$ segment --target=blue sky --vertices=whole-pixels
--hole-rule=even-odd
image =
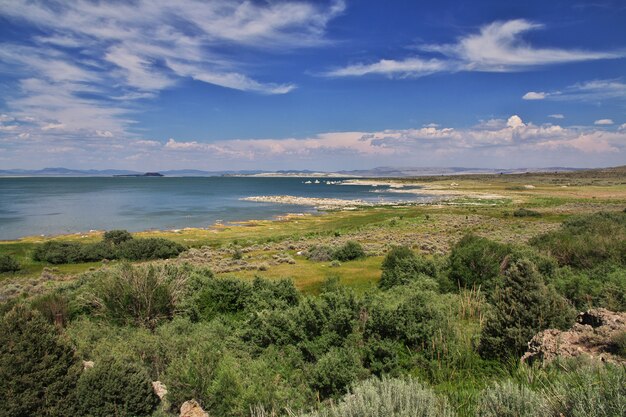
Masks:
[[[342,0],[290,1],[165,0],[122,2],[4,0],[0,5],[0,168],[39,168],[50,166],[152,170],[189,168],[213,170],[234,169],[351,169],[381,166],[455,166],[500,168],[556,166],[592,167],[626,164],[626,3],[622,1],[439,1],[435,2]]]

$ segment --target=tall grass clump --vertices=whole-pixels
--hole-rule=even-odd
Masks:
[[[111,320],[120,324],[133,324],[153,329],[161,322],[174,316],[179,302],[185,294],[186,288],[186,275],[183,269],[172,266],[141,266],[135,267],[129,264],[124,265],[104,271],[95,276],[100,279],[95,283],[92,304],[96,306],[96,311]]]
[[[454,417],[455,413],[444,398],[437,395],[434,391],[423,384],[412,378],[394,379],[383,377],[382,379],[372,378],[358,383],[336,404],[332,404],[312,413],[301,415],[301,417]]]

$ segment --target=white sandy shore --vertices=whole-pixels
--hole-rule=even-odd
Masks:
[[[423,201],[367,201],[359,199],[343,199],[325,198],[303,197],[284,195],[278,195],[276,196],[257,196],[241,198],[242,201],[264,202],[280,204],[311,206],[321,210],[336,209],[342,209],[344,210],[355,209],[359,207],[394,206],[423,203]]]

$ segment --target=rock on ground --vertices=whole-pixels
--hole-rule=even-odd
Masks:
[[[203,410],[198,402],[194,400],[190,400],[183,403],[181,407],[179,417],[209,417],[209,414]]]
[[[161,381],[153,381],[152,383],[153,389],[155,393],[159,398],[161,400],[163,400],[164,396],[168,393],[167,388]]]
[[[541,332],[534,336],[528,344],[529,348],[522,358],[522,361],[531,363],[537,360],[547,364],[558,357],[575,357],[584,355],[593,358],[608,362],[625,364],[626,360],[612,353],[613,338],[620,333],[626,331],[626,313],[613,312],[602,308],[597,308],[578,314],[577,321],[570,330],[564,331],[549,329]]]

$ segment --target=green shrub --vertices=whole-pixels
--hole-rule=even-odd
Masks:
[[[565,221],[559,230],[547,233],[532,239],[531,244],[547,252],[552,256],[556,258],[560,265],[569,265],[576,268],[591,268],[602,262],[612,262],[626,266],[626,214],[621,212],[609,213],[602,212],[594,214],[574,217]]]
[[[540,217],[542,213],[524,208],[519,208],[513,212],[513,216],[516,217]]]
[[[565,299],[558,295],[554,289],[545,285],[542,277],[533,263],[526,259],[522,259],[508,265],[503,275],[502,287],[496,289],[494,296],[494,306],[492,314],[488,317],[482,333],[479,348],[481,355],[486,358],[497,358],[518,357],[527,349],[527,344],[534,335],[540,331],[549,328],[555,328],[564,329],[569,327],[573,321],[575,312]]]
[[[115,259],[118,257],[116,250],[110,245],[104,242],[97,242],[99,243],[85,244],[81,245],[79,257],[80,258],[75,261],[80,262],[97,262],[106,259],[110,260]]]
[[[334,250],[329,246],[320,245],[316,245],[309,248],[305,254],[306,258],[312,261],[325,262],[333,260]]]
[[[153,390],[150,378],[144,369],[134,364],[114,359],[107,359],[96,362],[93,368],[85,370],[77,383],[78,415],[89,417],[135,417],[150,416],[156,407],[159,400]]]
[[[491,386],[484,389],[479,395],[479,402],[476,415],[479,417],[544,417],[544,406],[542,397],[524,385],[519,385],[507,380],[501,383],[496,383]]]
[[[510,252],[510,248],[505,245],[480,237],[473,235],[466,235],[452,248],[449,259],[450,265],[450,271],[449,276],[451,280],[461,287],[470,288],[481,288],[489,295],[496,286],[499,279],[502,262]]]
[[[557,265],[554,259],[538,253],[530,247],[509,245],[495,242],[485,238],[472,235],[467,235],[453,247],[449,259],[449,278],[458,286],[466,288],[481,288],[490,300],[495,289],[501,282],[501,272],[511,263],[521,259],[528,259],[534,263],[541,274],[551,277],[555,273]]]
[[[47,262],[54,264],[76,263],[82,261],[82,253],[81,255],[82,246],[80,243],[59,241],[54,240],[52,241],[48,241],[36,247],[33,253],[33,260]]]
[[[435,278],[437,274],[436,266],[433,262],[415,254],[411,249],[405,246],[393,247],[388,253],[382,263],[382,272],[381,279],[377,285],[382,289],[388,289],[394,286],[406,284],[422,276]]]
[[[93,304],[97,306],[99,312],[118,324],[132,324],[154,328],[162,321],[173,317],[177,309],[177,305],[186,292],[186,281],[185,270],[172,266],[139,266],[135,267],[125,264],[97,274],[101,277],[96,284]]]
[[[81,369],[72,348],[39,313],[19,304],[0,320],[0,417],[31,416],[62,416],[75,415],[72,408],[75,403],[74,388]]]
[[[342,262],[344,262],[364,258],[366,255],[362,247],[358,242],[353,241],[349,241],[335,251],[332,258]]]
[[[166,259],[175,257],[185,250],[183,246],[175,242],[166,239],[158,238],[146,238],[144,239],[134,239],[123,242],[118,245],[118,253],[120,258],[133,261],[142,260]]]
[[[112,230],[104,233],[103,238],[103,242],[112,245],[118,245],[126,241],[133,239],[133,237],[128,231],[124,230]]]
[[[321,398],[327,398],[345,393],[348,387],[359,379],[367,375],[367,371],[363,367],[358,353],[351,349],[347,348],[331,348],[327,353],[323,355],[315,365],[312,372],[310,386],[318,392]]]
[[[5,272],[15,272],[20,270],[20,265],[16,259],[10,255],[0,255],[0,273]]]
[[[444,397],[440,397],[432,390],[414,379],[409,378],[403,379],[373,378],[358,383],[335,405],[327,406],[318,411],[303,415],[299,417],[346,417],[350,416],[359,417],[452,417],[456,415],[453,410],[448,404]]]

